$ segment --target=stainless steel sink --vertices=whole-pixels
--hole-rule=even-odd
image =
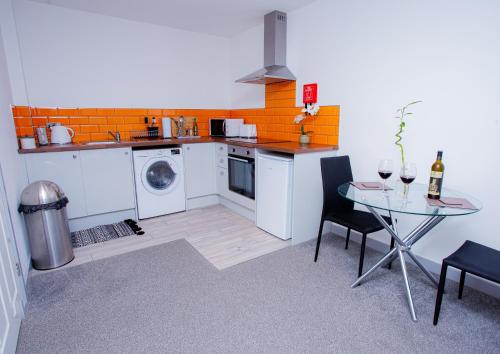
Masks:
[[[84,144],[86,145],[102,145],[117,144],[117,142],[115,141],[91,141],[93,142],[88,142]]]

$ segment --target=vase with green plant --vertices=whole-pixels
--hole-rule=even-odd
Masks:
[[[304,108],[302,110],[302,114],[297,115],[294,120],[295,125],[296,124],[300,124],[300,131],[299,142],[302,144],[307,144],[310,142],[310,138],[309,134],[313,133],[311,132],[313,131],[306,131],[305,128],[303,121],[305,119],[309,116],[314,116],[318,114],[320,107],[320,106],[314,103],[311,104],[306,104]]]
[[[400,175],[401,178],[404,183],[404,195],[406,196],[408,192],[409,184],[415,179],[416,175],[416,168],[414,164],[408,163],[405,159],[404,148],[402,142],[402,135],[406,126],[406,121],[405,121],[407,117],[413,115],[413,113],[408,111],[409,107],[418,103],[423,102],[419,100],[409,103],[401,108],[397,110],[397,115],[396,117],[399,121],[399,127],[398,131],[395,135],[396,139],[395,144],[400,150],[401,158],[402,165]]]
[[[418,103],[423,102],[419,100],[417,101],[413,101],[408,104],[397,110],[397,114],[398,114],[395,118],[399,119],[399,129],[397,133],[395,135],[396,139],[395,144],[399,148],[401,156],[402,163],[404,166],[405,161],[404,150],[402,143],[402,134],[406,125],[405,119],[410,115],[413,115],[413,113],[407,111],[409,107]]]

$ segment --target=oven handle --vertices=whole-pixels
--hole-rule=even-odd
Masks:
[[[238,161],[246,163],[251,163],[253,162],[253,158],[252,161],[247,160],[245,159],[237,158],[232,156],[228,156],[228,159],[232,159]]]

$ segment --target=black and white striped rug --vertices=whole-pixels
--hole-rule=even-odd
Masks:
[[[123,222],[119,222],[114,224],[102,225],[87,229],[74,232],[71,233],[73,247],[76,248],[85,246],[90,244],[104,242],[113,239],[129,236],[135,235],[135,233],[132,229],[127,223]]]

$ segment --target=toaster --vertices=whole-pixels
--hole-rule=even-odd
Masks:
[[[240,129],[239,136],[243,138],[256,138],[257,136],[256,124],[242,124],[240,127]]]

